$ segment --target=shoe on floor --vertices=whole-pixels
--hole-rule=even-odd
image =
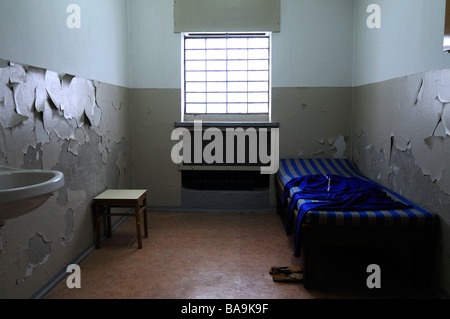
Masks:
[[[277,266],[271,267],[269,274],[274,275],[279,273],[283,273],[287,274],[292,273],[302,273],[303,271],[303,269],[301,267],[297,266],[285,266],[281,267]]]
[[[299,273],[293,273],[289,274],[283,273],[278,273],[274,275],[273,276],[273,281],[278,282],[283,282],[298,283],[300,282],[301,283],[303,278],[303,274]]]

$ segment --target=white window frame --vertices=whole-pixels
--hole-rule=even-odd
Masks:
[[[206,33],[186,32],[181,34],[181,86],[182,90],[181,99],[181,122],[188,122],[196,120],[213,121],[229,121],[231,122],[240,121],[271,122],[271,71],[272,67],[271,62],[272,58],[271,49],[272,45],[271,36],[271,32],[225,32],[221,33],[217,32],[211,33]],[[247,82],[247,92],[239,92],[247,95],[247,102],[246,112],[235,112],[229,111],[230,102],[227,99],[225,112],[210,113],[204,112],[186,112],[186,106],[187,102],[186,96],[190,93],[195,93],[186,88],[186,84],[192,84],[192,81],[186,81],[186,73],[192,70],[186,70],[186,62],[192,62],[192,60],[186,59],[186,55],[185,40],[193,38],[205,39],[214,38],[259,38],[263,37],[268,39],[268,55],[267,59],[268,67],[267,72],[268,76],[259,82],[267,82],[267,91],[263,91],[254,92],[248,89],[248,83],[256,83],[247,78],[243,80],[228,80],[229,72],[228,68],[229,62],[234,62],[237,60],[226,58],[224,62],[228,65],[226,71],[227,75],[227,80],[219,80],[220,83],[226,83],[226,90],[227,98],[231,95],[229,89],[230,83],[241,82]],[[267,109],[262,112],[248,112],[248,105],[254,106],[256,102],[248,100],[249,94],[256,97],[265,95],[267,93],[267,102],[264,100],[262,104],[267,103]],[[210,83],[205,78],[204,82],[206,87]],[[205,59],[200,61],[207,63],[208,59],[205,54]],[[207,72],[205,66],[205,70],[199,71],[208,74],[212,74]],[[255,61],[248,57],[245,61]],[[229,52],[230,48],[221,49]],[[206,95],[208,91],[205,89],[203,93]],[[255,93],[261,92],[260,96]],[[265,57],[259,60],[264,61]],[[252,49],[247,49],[247,51],[252,51]],[[209,105],[206,100],[205,105]],[[207,52],[207,47],[204,51]],[[247,67],[246,72],[249,72]]]

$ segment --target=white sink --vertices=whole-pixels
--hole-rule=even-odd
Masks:
[[[64,185],[64,174],[58,171],[31,169],[24,169],[12,168],[4,166],[0,166],[0,227],[6,220],[20,216],[33,210],[42,205],[53,193]]]

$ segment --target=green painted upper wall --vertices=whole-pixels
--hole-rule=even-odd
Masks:
[[[273,33],[272,42],[273,54],[272,71],[273,87],[322,86],[351,86],[352,82],[353,46],[353,14],[354,0],[281,0],[281,33]],[[174,33],[173,20],[173,1],[161,0],[133,0],[129,2],[130,22],[130,49],[131,87],[136,88],[181,88],[181,41],[180,34]]]
[[[445,12],[445,0],[355,0],[355,43],[353,75],[353,85],[355,86],[382,81],[407,75],[438,69],[450,68],[450,54],[443,52],[443,43]],[[367,19],[372,14],[365,11],[370,4],[377,4],[380,9],[380,28],[368,28]]]
[[[0,58],[18,63],[42,67],[58,72],[65,73],[127,87],[130,83],[129,66],[128,27],[127,0],[13,0],[0,0]],[[75,4],[79,6],[80,28],[68,28],[67,21],[75,11],[66,12],[70,4]]]
[[[318,87],[322,86],[337,87],[351,86],[352,82],[353,43],[354,7],[354,0],[281,0],[281,32],[273,34],[272,44],[273,54],[272,64],[273,70],[273,87]]]
[[[450,67],[450,55],[442,52],[445,0],[281,0],[281,32],[273,34],[272,84],[276,87],[355,86],[381,81],[409,74]],[[181,36],[173,31],[173,0],[13,0],[0,0],[0,58],[24,64],[28,64],[122,86],[136,88],[180,88],[181,56]],[[81,16],[81,28],[68,29],[67,20],[71,13],[65,10],[72,3],[79,4]],[[370,4],[379,4],[381,27],[372,29],[365,22],[370,15],[366,10]]]

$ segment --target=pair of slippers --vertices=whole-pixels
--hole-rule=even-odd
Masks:
[[[271,274],[274,282],[282,282],[301,283],[303,278],[303,270],[301,267],[295,266],[291,266],[279,267],[275,266],[270,268],[269,274]]]

